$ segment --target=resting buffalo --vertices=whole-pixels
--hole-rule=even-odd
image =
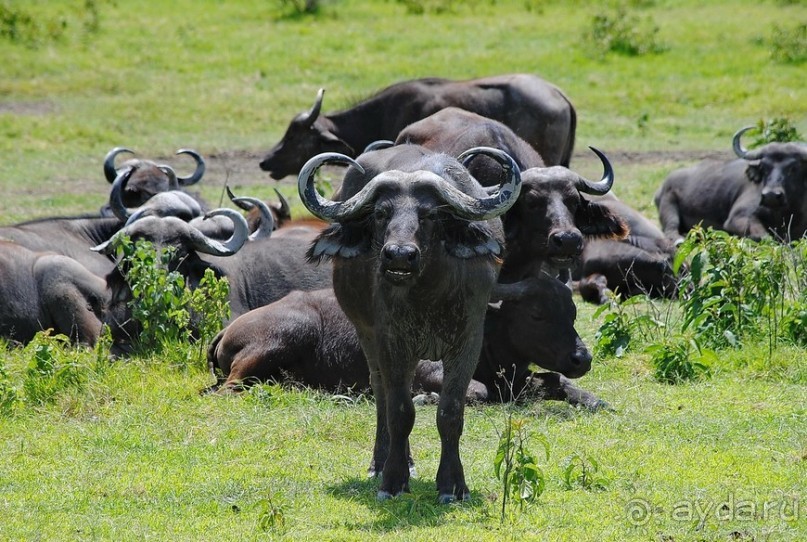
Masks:
[[[180,149],[176,154],[186,154],[192,157],[196,162],[196,168],[191,175],[184,177],[179,177],[170,166],[143,159],[129,159],[116,167],[115,163],[117,156],[123,153],[134,153],[125,147],[116,147],[111,150],[104,159],[103,170],[107,180],[111,185],[125,168],[133,168],[131,178],[122,194],[123,204],[129,208],[139,207],[156,194],[172,190],[179,190],[190,186],[198,182],[204,175],[206,168],[204,160],[196,151],[189,149]],[[111,210],[105,205],[101,210],[102,215],[109,216]]]
[[[364,391],[370,387],[366,358],[361,350],[356,330],[339,306],[331,288],[308,292],[293,292],[280,300],[242,315],[216,336],[208,348],[208,366],[218,382],[204,391],[236,391],[257,382],[286,380],[331,392]],[[534,392],[550,399],[561,399],[595,409],[606,405],[589,393],[574,387],[566,377],[577,378],[589,371],[591,356],[574,328],[575,308],[570,290],[544,273],[535,280],[519,283],[520,290],[515,298],[503,301],[498,308],[489,308],[485,317],[483,346],[474,376],[465,396],[470,401],[507,401]],[[422,361],[417,365],[413,389],[439,393],[442,388],[442,366],[440,362]],[[559,373],[536,374],[529,368],[532,363]],[[540,380],[543,385],[533,386]]]
[[[142,239],[152,242],[159,248],[169,246],[176,250],[169,265],[184,276],[188,287],[196,288],[209,267],[218,277],[227,277],[229,284],[229,301],[232,318],[281,298],[293,289],[308,290],[331,286],[331,266],[316,266],[305,261],[307,246],[314,238],[317,232],[277,238],[269,237],[248,241],[249,232],[246,221],[240,213],[231,209],[219,209],[208,214],[215,216],[223,214],[231,218],[234,225],[232,237],[223,242],[211,238],[192,225],[175,217],[145,217],[128,225],[108,241],[94,248],[101,253],[115,255],[118,239],[125,235],[133,242]],[[112,294],[112,301],[107,316],[115,341],[115,354],[129,353],[131,347],[131,338],[137,336],[137,324],[131,320],[131,309],[128,305],[133,296],[124,277],[125,269],[115,268],[106,278]]]
[[[545,167],[540,155],[508,127],[500,122],[456,108],[447,108],[409,126],[399,134],[395,144],[415,143],[456,157],[470,147],[483,146],[498,148],[510,154],[521,169],[522,187],[518,202],[504,215],[503,220],[508,250],[499,281],[512,282],[531,274],[534,268],[542,265],[550,270],[569,269],[581,255],[586,238],[623,238],[627,232],[625,224],[605,206],[582,197],[581,194],[604,194],[610,190],[614,178],[611,166],[604,154],[592,148],[602,161],[605,173],[599,182],[591,182],[563,166]],[[484,185],[498,184],[502,175],[501,167],[485,156],[477,156],[465,162],[474,177]]]
[[[313,106],[309,111],[298,114],[292,121],[281,141],[274,146],[259,164],[276,179],[297,173],[308,158],[323,152],[337,152],[354,157],[369,144],[377,140],[393,140],[404,127],[449,106],[459,107],[504,122],[538,151],[546,163],[568,166],[573,149],[576,126],[576,112],[567,97],[555,86],[534,75],[511,74],[464,81],[430,78],[400,82],[384,89],[368,99],[348,109],[328,115],[320,115],[324,91],[320,90]]]
[[[673,242],[679,242],[693,226],[699,224],[757,240],[770,236],[783,240],[799,239],[807,232],[807,143],[770,143],[750,152],[741,145],[741,136],[752,127],[746,127],[737,132],[733,139],[733,150],[739,158],[725,162],[711,160],[702,162],[694,166],[674,171],[665,180],[654,197],[663,231]]]
[[[574,273],[574,278],[579,279],[579,292],[584,300],[599,304],[607,302],[609,298],[608,292],[616,292],[623,298],[644,294],[654,297],[674,297],[677,293],[677,280],[672,269],[675,247],[656,225],[640,213],[610,193],[595,199],[599,204],[608,208],[627,223],[630,234],[622,240],[602,239],[587,239],[579,265]]]
[[[35,252],[11,242],[0,241],[0,336],[26,344],[41,330],[52,329],[56,333],[65,335],[75,342],[93,346],[100,335],[103,315],[108,299],[108,293],[104,280],[92,273],[72,258],[48,252]]]
[[[89,249],[107,240],[121,228],[123,223],[115,217],[107,218],[94,216],[92,217],[60,217],[39,219],[8,226],[0,227],[0,240],[10,241],[36,252],[50,251],[73,258],[94,274],[103,277],[115,267],[114,260],[105,255],[93,252]]]
[[[459,454],[459,440],[463,426],[464,398],[481,350],[485,309],[499,271],[504,240],[499,217],[515,202],[520,186],[518,167],[507,154],[494,149],[476,149],[471,154],[483,153],[497,157],[510,174],[497,192],[489,195],[456,159],[413,145],[404,145],[362,154],[356,161],[344,155],[328,154],[315,157],[304,166],[298,179],[301,199],[314,216],[333,222],[310,248],[310,259],[333,258],[333,287],[340,305],[355,326],[370,369],[371,387],[376,398],[377,426],[370,473],[382,472],[378,499],[385,499],[409,490],[409,438],[415,414],[410,392],[416,366],[420,359],[443,360],[445,372],[437,419],[442,448],[436,483],[440,502],[469,498]],[[325,200],[314,188],[314,174],[323,163],[336,161],[350,165],[340,190],[341,201]]]

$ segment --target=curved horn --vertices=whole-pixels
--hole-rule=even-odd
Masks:
[[[304,118],[305,125],[310,127],[316,120],[321,112],[321,108],[324,96],[325,89],[320,87],[314,104]]]
[[[233,194],[227,185],[226,188],[227,193],[232,202],[240,208],[246,211],[250,211],[254,208],[257,208],[260,214],[260,224],[257,230],[249,236],[249,240],[253,240],[270,237],[275,226],[274,221],[274,216],[268,205],[263,201],[257,198],[251,197],[238,197]]]
[[[175,172],[171,166],[165,165],[158,165],[157,167],[167,175],[169,179],[169,190],[175,190],[179,188],[179,184],[177,176]]]
[[[576,183],[576,187],[579,192],[594,195],[603,195],[610,191],[614,181],[614,171],[606,155],[594,147],[588,147],[599,157],[603,165],[604,171],[603,175],[600,181],[594,182],[588,180],[579,175]]]
[[[742,146],[741,141],[741,137],[748,131],[756,127],[753,126],[746,126],[735,133],[733,137],[732,144],[733,149],[735,154],[739,157],[747,160],[755,158],[749,156],[749,151]]]
[[[502,150],[489,147],[477,147],[464,151],[457,159],[464,164],[468,162],[476,155],[484,155],[494,159],[501,165],[505,173],[505,178],[495,192],[484,198],[474,198],[448,184],[449,189],[445,195],[453,194],[445,201],[453,207],[454,214],[469,220],[486,220],[497,217],[505,212],[515,203],[521,188],[521,182],[520,169],[512,157]]]
[[[186,177],[176,177],[180,186],[189,186],[198,182],[204,174],[206,170],[206,165],[204,160],[201,155],[194,150],[190,149],[181,149],[176,152],[176,155],[185,154],[190,155],[196,162],[196,168],[193,174]]]
[[[326,163],[336,163],[347,164],[356,168],[362,173],[364,173],[363,167],[350,157],[339,153],[323,153],[310,158],[299,172],[298,179],[298,191],[302,201],[309,211],[315,216],[327,221],[333,221],[346,212],[348,202],[338,202],[324,198],[316,190],[314,177],[319,168]],[[363,193],[366,189],[362,189],[359,194]],[[354,200],[358,194],[355,195],[350,201]]]
[[[372,142],[366,146],[362,152],[363,153],[371,152],[372,151],[379,150],[387,148],[394,146],[394,142],[390,140],[379,140]]]
[[[277,211],[279,219],[291,219],[291,215],[289,202],[287,200],[278,189],[275,188],[274,190],[279,199],[280,205]]]
[[[213,239],[205,235],[196,228],[191,227],[191,246],[195,251],[218,256],[230,256],[234,254],[244,245],[248,238],[249,234],[248,225],[245,218],[238,212],[232,209],[220,208],[207,213],[204,218],[206,219],[213,216],[222,215],[231,219],[233,223],[233,234],[228,240],[221,242]]]
[[[116,147],[109,151],[104,159],[103,168],[106,179],[109,183],[113,183],[117,176],[117,171],[114,163],[118,154],[125,152],[132,154],[135,152],[125,147]]]
[[[124,204],[122,194],[135,168],[133,167],[127,167],[117,175],[112,184],[109,200],[110,208],[115,216],[121,221],[125,222],[130,218],[131,214]]]

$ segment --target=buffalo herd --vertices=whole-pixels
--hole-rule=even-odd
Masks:
[[[672,269],[675,251],[689,230],[698,224],[756,240],[771,238],[785,242],[803,237],[807,229],[807,143],[770,143],[748,151],[741,140],[749,128],[737,130],[731,144],[735,160],[706,161],[670,173],[655,194],[659,226],[614,195],[615,172],[605,153],[592,147],[604,170],[600,180],[587,179],[570,168],[578,114],[559,88],[533,75],[515,74],[463,81],[429,78],[397,83],[340,112],[322,113],[324,88],[309,111],[298,114],[258,166],[276,180],[295,175],[301,200],[314,218],[292,219],[288,201],[267,202],[227,192],[237,209],[211,207],[190,188],[204,178],[206,163],[198,152],[184,148],[176,154],[193,158],[193,172],[181,177],[168,165],[134,156],[126,147],[114,147],[103,161],[103,173],[110,186],[108,204],[83,217],[42,219],[0,228],[0,336],[24,344],[45,328],[68,336],[76,343],[94,345],[106,324],[111,329],[113,356],[132,354],[140,331],[131,309],[132,292],[114,252],[121,237],[172,248],[170,265],[194,289],[209,269],[228,280],[231,317],[207,348],[208,365],[216,381],[205,393],[237,392],[256,382],[287,380],[331,392],[368,391],[375,397],[376,423],[369,473],[380,476],[379,500],[406,493],[415,466],[409,440],[415,417],[414,392],[438,393],[437,426],[442,449],[435,481],[440,503],[469,498],[459,450],[467,402],[554,399],[597,411],[609,405],[571,382],[590,371],[592,356],[575,329],[574,291],[593,304],[640,294],[675,298],[679,279]],[[330,197],[317,188],[318,171],[325,165],[342,167],[342,181]]]

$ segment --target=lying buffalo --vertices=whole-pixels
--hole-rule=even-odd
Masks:
[[[400,82],[382,90],[366,100],[348,109],[327,115],[321,115],[324,90],[320,90],[312,109],[294,117],[283,137],[260,162],[260,167],[275,179],[297,174],[304,163],[313,156],[325,152],[336,152],[355,157],[369,144],[377,140],[393,140],[404,127],[449,106],[455,106],[503,122],[538,151],[546,163],[568,166],[573,149],[576,127],[576,112],[567,97],[555,86],[534,75],[511,74],[464,81],[430,78]]]
[[[182,190],[199,182],[206,171],[206,165],[203,158],[196,151],[189,149],[180,149],[176,154],[183,154],[191,156],[196,161],[196,167],[193,173],[187,176],[177,176],[173,168],[165,164],[159,164],[150,160],[135,158],[129,159],[118,165],[114,164],[120,154],[134,152],[124,147],[115,147],[106,155],[103,165],[104,174],[108,182],[112,184],[126,168],[131,168],[132,172],[126,188],[122,193],[123,204],[129,208],[139,207],[154,195],[171,190]],[[101,210],[102,216],[109,216],[111,212],[108,206],[104,206]],[[204,207],[203,202],[199,203]]]
[[[463,426],[464,398],[481,350],[485,310],[499,271],[504,240],[499,217],[515,202],[521,184],[517,166],[507,154],[493,149],[477,149],[471,152],[496,157],[509,174],[496,192],[489,195],[456,159],[413,145],[403,145],[362,154],[356,161],[344,155],[328,154],[317,156],[304,166],[298,180],[302,200],[313,215],[335,223],[321,234],[310,250],[311,259],[333,258],[333,283],[336,299],[356,329],[370,369],[370,382],[376,399],[377,423],[371,473],[382,473],[378,499],[386,499],[408,490],[410,473],[408,438],[416,417],[410,391],[419,359],[442,360],[445,371],[437,419],[442,451],[437,476],[439,502],[469,498],[459,454],[459,440]],[[349,164],[337,201],[324,199],[315,189],[314,176],[320,165],[336,161]]]
[[[0,241],[0,337],[27,344],[40,330],[52,329],[55,333],[67,335],[72,341],[93,346],[100,335],[103,315],[109,296],[104,280],[92,273],[72,258],[48,252],[35,252],[11,242]]]
[[[770,236],[783,240],[800,239],[807,231],[807,143],[770,143],[752,151],[746,150],[741,143],[741,136],[752,127],[746,127],[737,132],[733,139],[733,149],[738,158],[727,162],[708,160],[694,166],[674,171],[665,180],[655,195],[655,202],[664,234],[674,242],[680,242],[689,230],[696,225],[724,230],[732,234],[757,240]]]
[[[308,292],[294,292],[278,301],[240,316],[214,338],[208,349],[208,365],[218,382],[204,391],[237,391],[256,382],[289,381],[332,392],[368,390],[370,384],[366,358],[361,350],[356,330],[339,306],[331,288]],[[506,401],[536,392],[549,399],[561,399],[593,409],[606,405],[589,393],[574,387],[566,377],[577,378],[589,371],[591,356],[574,328],[575,308],[570,290],[553,278],[544,274],[536,279],[519,283],[520,292],[512,299],[503,300],[498,308],[488,308],[485,318],[483,345],[471,385],[467,389],[466,398],[471,401]],[[417,366],[413,389],[439,393],[442,389],[442,363],[423,360]],[[531,370],[531,363],[560,374],[536,374]]]
[[[654,297],[674,297],[677,293],[677,279],[673,271],[674,245],[655,224],[640,213],[610,193],[595,199],[599,204],[608,207],[613,213],[624,220],[630,233],[626,238],[618,240],[608,239],[591,239],[587,240],[578,266],[573,275],[575,279],[579,279],[578,287],[583,300],[600,304],[609,301],[609,292],[616,292],[623,298],[644,294]]]
[[[306,261],[307,247],[319,231],[276,237],[264,237],[250,241],[247,222],[240,213],[231,209],[219,209],[211,212],[209,216],[226,215],[233,223],[233,234],[225,241],[212,238],[191,224],[175,217],[146,216],[127,225],[108,241],[93,248],[103,254],[116,255],[118,242],[126,235],[132,243],[142,239],[153,243],[157,248],[171,247],[175,250],[169,268],[182,274],[188,287],[196,289],[208,269],[212,269],[217,277],[226,277],[229,284],[229,301],[232,318],[281,298],[291,291],[323,288],[331,285],[331,271],[328,265],[316,266]],[[115,354],[127,354],[131,349],[132,339],[138,336],[137,323],[132,320],[130,304],[132,293],[125,277],[126,267],[120,266],[108,274],[107,281],[113,299],[106,317],[115,340]]]

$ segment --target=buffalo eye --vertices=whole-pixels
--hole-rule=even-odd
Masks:
[[[420,222],[432,222],[437,219],[438,213],[437,209],[432,208],[430,209],[420,209],[418,212],[418,217]]]
[[[389,218],[390,214],[389,210],[385,207],[377,207],[374,212],[374,220],[378,223],[385,223]]]

